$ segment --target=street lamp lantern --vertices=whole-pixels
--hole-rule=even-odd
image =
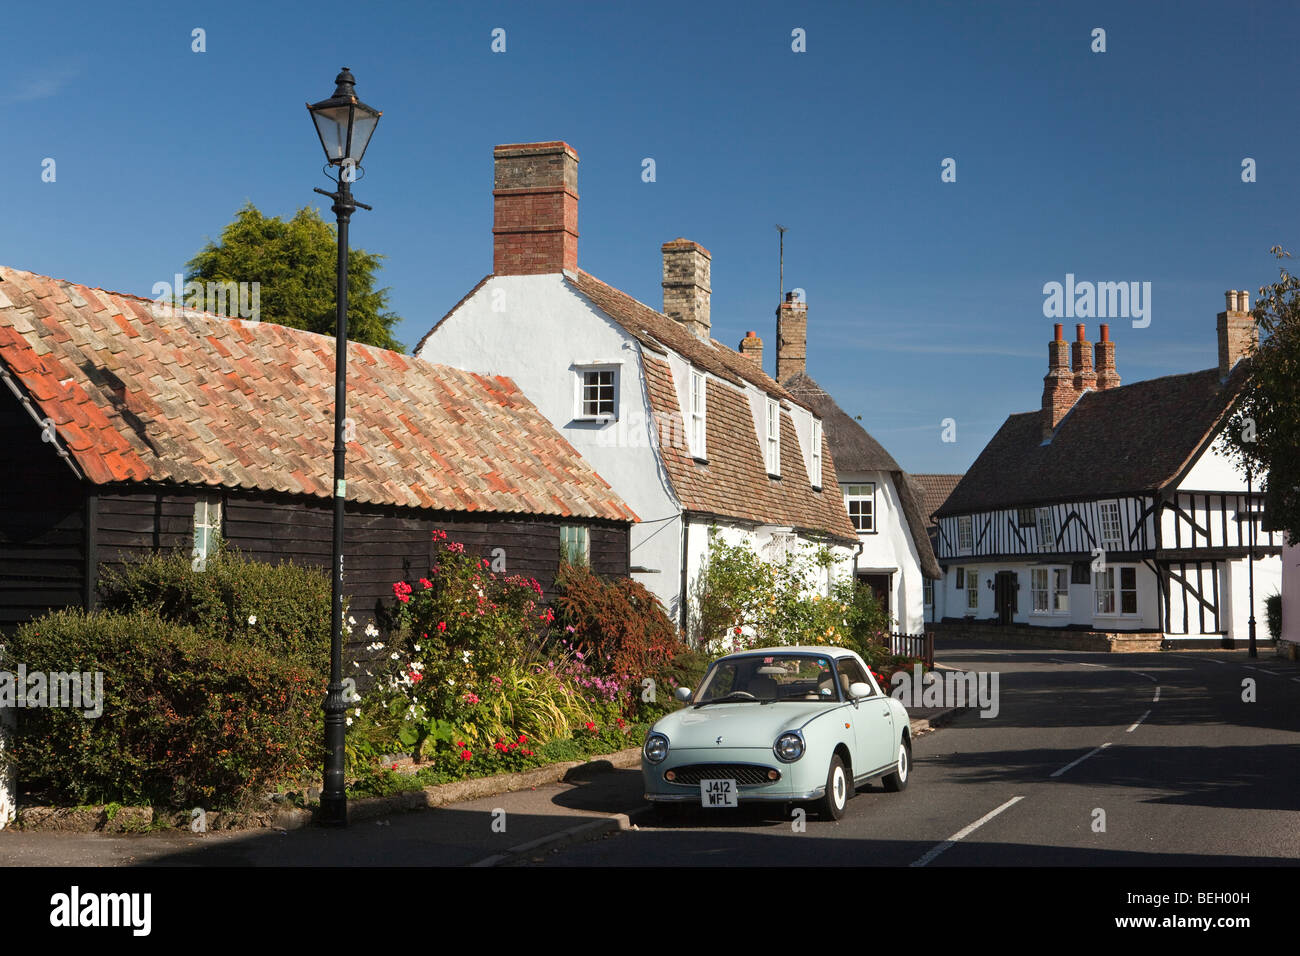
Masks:
[[[340,167],[338,178],[328,176],[337,186],[337,191],[314,190],[332,199],[337,224],[335,410],[333,454],[333,534],[331,568],[331,646],[330,679],[323,708],[326,751],[319,820],[325,826],[347,826],[344,749],[346,729],[344,687],[342,680],[342,629],[344,588],[345,452],[349,223],[355,208],[372,208],[353,199],[350,184],[357,179],[357,171],[381,113],[360,102],[354,93],[355,77],[345,66],[337,77],[334,95],[308,107],[330,166]]]
[[[307,106],[310,112],[329,164],[341,166],[360,164],[382,112],[374,109],[359,101],[355,94],[355,78],[345,66],[336,78],[336,89],[331,97]]]

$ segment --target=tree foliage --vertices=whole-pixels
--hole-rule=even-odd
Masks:
[[[1231,451],[1240,468],[1251,471],[1266,493],[1266,520],[1270,526],[1285,531],[1290,541],[1300,540],[1300,277],[1291,275],[1283,264],[1278,282],[1261,289],[1253,314],[1260,331],[1260,343],[1253,353],[1251,375],[1227,433]],[[1280,259],[1291,257],[1279,247],[1274,247],[1272,253]]]
[[[322,219],[316,208],[303,207],[287,222],[278,217],[265,217],[250,201],[222,231],[219,243],[210,242],[187,265],[186,281],[260,283],[261,319],[272,323],[332,336],[335,331],[337,244],[336,228]],[[348,340],[402,352],[404,348],[391,331],[402,318],[387,310],[389,288],[375,289],[376,274],[384,257],[353,247],[348,250]]]

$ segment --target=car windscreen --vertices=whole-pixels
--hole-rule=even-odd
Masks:
[[[692,701],[698,706],[708,703],[754,701],[765,702],[788,701],[835,701],[839,699],[831,660],[828,656],[774,653],[770,655],[752,655],[720,660],[711,668]]]

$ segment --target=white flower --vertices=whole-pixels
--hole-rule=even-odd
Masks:
[[[354,617],[350,615],[347,619],[347,620],[350,625],[355,625],[356,621]]]
[[[248,625],[256,625],[257,619],[255,615],[250,615],[248,618]]]
[[[462,661],[467,664],[469,663],[473,653],[467,650],[462,652]]]
[[[373,622],[368,622],[364,631],[365,636],[374,638],[378,636],[379,632]]]
[[[360,717],[361,715],[361,710],[358,706],[355,711],[355,716]]]
[[[418,652],[422,649],[421,648],[419,644],[413,644],[413,649]]]
[[[448,677],[447,682],[450,686],[455,686],[455,682],[453,679],[449,678]]]
[[[347,726],[351,726],[353,722],[353,718],[349,717],[347,718],[346,719],[346,724]]]
[[[390,655],[391,659],[395,660],[399,659],[399,654],[396,652],[394,652]]]

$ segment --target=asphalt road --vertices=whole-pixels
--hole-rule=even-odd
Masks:
[[[894,795],[875,784],[851,800],[845,819],[832,824],[809,818],[801,833],[780,811],[700,810],[685,822],[662,825],[640,816],[637,829],[556,851],[530,863],[563,866],[819,865],[946,866],[1219,866],[1293,863],[1300,859],[1300,705],[1300,668],[1265,656],[1251,663],[1242,651],[1114,655],[1030,650],[996,651],[970,647],[941,653],[940,662],[962,669],[1000,671],[1000,712],[990,720],[973,711],[915,742],[913,775],[908,790]],[[1243,702],[1243,680],[1255,684],[1255,701]]]

